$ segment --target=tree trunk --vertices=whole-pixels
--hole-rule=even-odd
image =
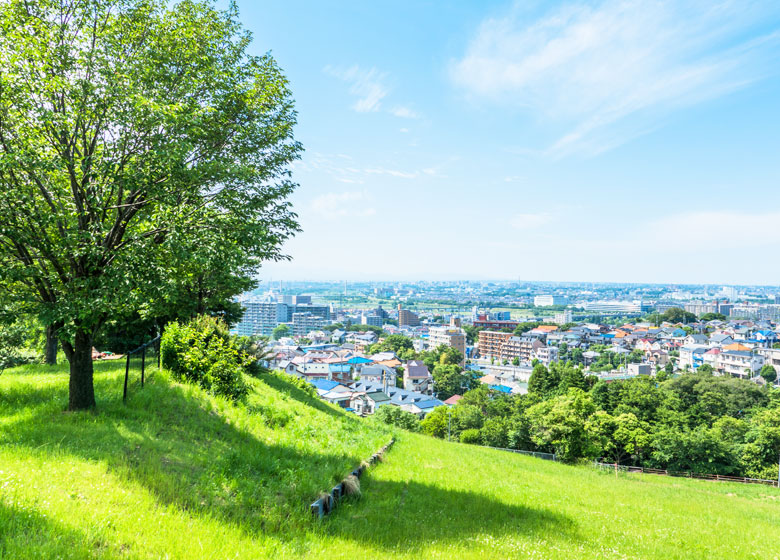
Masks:
[[[45,363],[52,366],[57,364],[58,339],[55,332],[55,327],[52,325],[47,325],[45,331],[46,340],[45,345]]]
[[[68,410],[81,410],[95,408],[93,377],[92,346],[93,340],[90,334],[77,329],[73,344],[63,342],[63,348],[70,363],[69,400]]]

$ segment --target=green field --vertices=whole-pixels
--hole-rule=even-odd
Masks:
[[[254,391],[247,406],[235,406],[155,372],[143,390],[133,382],[127,406],[121,403],[122,364],[101,364],[97,377],[98,413],[64,413],[68,377],[62,371],[32,365],[0,374],[0,558],[380,558],[385,557],[418,558],[780,558],[780,491],[774,488],[639,475],[604,474],[585,466],[566,466],[509,453],[401,433],[383,462],[363,476],[363,498],[348,502],[322,523],[308,516],[306,504],[392,437],[389,430],[327,406],[274,376],[252,381]]]

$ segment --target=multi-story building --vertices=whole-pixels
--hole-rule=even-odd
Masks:
[[[715,301],[713,302],[689,302],[684,305],[684,310],[699,316],[708,313],[719,313],[728,316],[735,305],[724,302]]]
[[[476,327],[486,329],[510,329],[514,330],[519,325],[519,321],[505,320],[496,320],[488,318],[486,315],[479,315],[477,319],[473,321],[473,326]]]
[[[291,326],[293,336],[303,336],[314,330],[320,329],[327,324],[327,320],[310,312],[298,312],[293,313]]]
[[[361,324],[371,326],[382,327],[384,323],[384,319],[380,316],[372,314],[362,315],[361,320]]]
[[[534,358],[534,354],[538,349],[546,347],[538,335],[526,334],[519,336],[515,336],[511,333],[507,333],[494,331],[480,331],[479,336],[479,348],[481,356],[494,359],[511,361],[517,358],[522,362],[530,363]]]
[[[558,360],[559,352],[558,348],[554,346],[544,346],[537,348],[534,352],[532,359],[536,359],[540,362],[546,366],[553,362]]]
[[[717,360],[718,370],[722,373],[743,378],[752,378],[755,374],[764,364],[765,360],[763,356],[747,351],[741,351],[736,350],[732,351],[725,351],[720,353]]]
[[[398,308],[398,326],[419,326],[420,324],[419,316],[411,311],[403,309],[399,303]]]
[[[765,364],[768,364],[772,366],[779,375],[780,373],[780,348],[761,348],[757,350],[757,354],[763,357],[765,361]]]
[[[274,328],[280,323],[289,321],[288,314],[288,308],[286,304],[267,300],[248,300],[241,303],[244,309],[244,314],[241,320],[236,327],[237,334],[244,336],[261,335],[270,336]]]
[[[511,333],[496,331],[484,330],[479,332],[479,337],[478,341],[480,356],[487,358],[500,358],[503,347],[506,341],[513,336]]]
[[[534,306],[539,307],[553,306],[557,306],[566,305],[567,301],[566,297],[559,295],[554,295],[545,294],[541,295],[534,296]]]
[[[436,348],[442,345],[454,348],[465,358],[466,350],[466,337],[465,332],[460,327],[452,326],[443,326],[431,327],[428,329],[429,337],[429,348]]]
[[[554,316],[553,322],[559,325],[562,325],[573,322],[573,314],[571,310],[567,309],[559,313],[556,313]]]

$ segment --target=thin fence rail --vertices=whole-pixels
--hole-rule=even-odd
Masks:
[[[552,453],[539,452],[533,451],[520,450],[507,448],[500,448],[496,447],[484,446],[493,449],[515,453],[526,455],[545,460],[558,461],[558,459],[556,455]]]
[[[780,487],[777,480],[759,479],[747,477],[702,473],[698,473],[687,471],[675,471],[660,469],[647,468],[639,466],[633,466],[619,465],[612,463],[605,463],[594,461],[593,465],[599,469],[620,472],[651,474],[665,476],[689,478],[705,480],[741,483],[748,484],[758,484],[776,487]]]
[[[128,390],[128,382],[131,371],[140,374],[140,379],[141,387],[144,386],[146,370],[150,362],[156,362],[158,370],[160,366],[160,357],[159,346],[160,336],[157,337],[137,348],[127,353],[126,358],[126,367],[123,392],[123,402],[126,402]]]

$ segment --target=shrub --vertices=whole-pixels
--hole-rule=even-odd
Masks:
[[[401,410],[399,407],[391,405],[383,405],[375,412],[374,417],[387,424],[393,425],[403,429],[415,432],[420,431],[420,421],[415,415],[407,411]]]
[[[229,333],[226,325],[218,319],[200,315],[186,324],[170,323],[163,334],[160,347],[162,365],[171,372],[176,379],[195,384],[214,394],[234,400],[241,400],[249,390],[242,376],[252,359],[240,350]]]
[[[483,442],[481,437],[480,430],[476,429],[467,429],[460,433],[460,441],[463,443],[479,445]]]

